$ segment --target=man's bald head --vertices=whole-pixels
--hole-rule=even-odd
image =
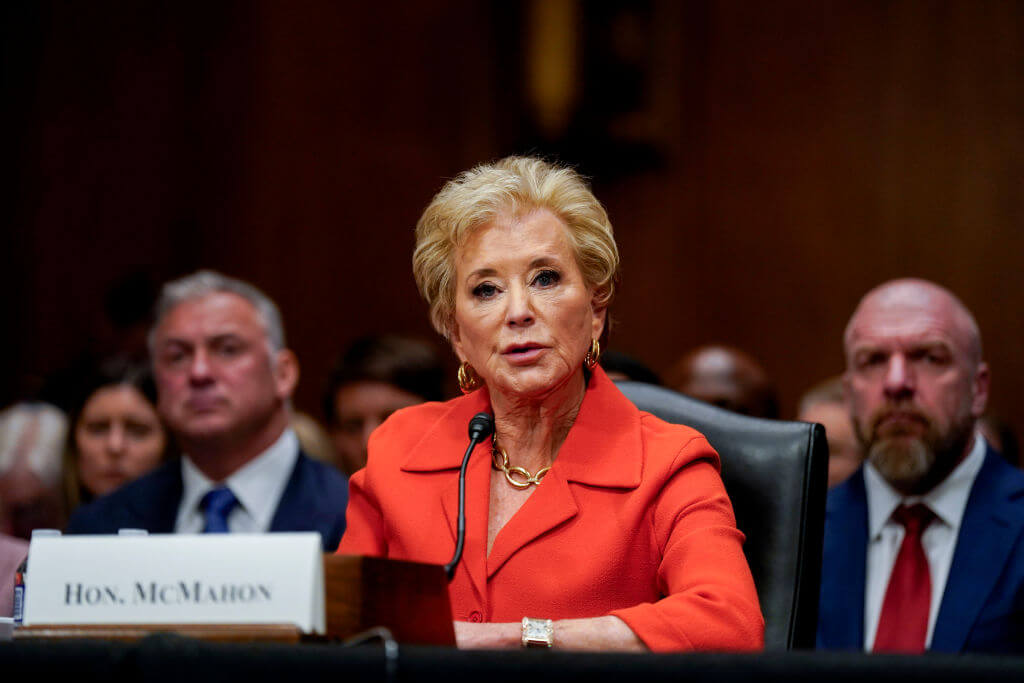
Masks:
[[[973,442],[974,424],[986,406],[989,388],[989,371],[982,359],[982,345],[977,323],[962,302],[945,288],[925,280],[905,279],[890,281],[870,291],[860,303],[847,325],[844,340],[847,368],[844,380],[856,433],[871,463],[893,487],[905,495],[923,494],[945,479],[967,454]]]
[[[693,350],[677,362],[670,375],[669,386],[682,393],[732,411],[752,416],[778,418],[778,402],[775,389],[764,370],[753,357],[741,350],[725,346],[704,346]]]
[[[928,280],[913,278],[903,278],[886,282],[872,289],[863,297],[845,329],[844,346],[848,356],[852,337],[863,313],[873,315],[885,310],[893,316],[905,314],[918,315],[934,315],[956,339],[967,356],[974,364],[980,363],[983,358],[980,330],[974,317],[960,299],[947,289]]]

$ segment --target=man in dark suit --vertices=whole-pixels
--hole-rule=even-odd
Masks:
[[[342,537],[348,485],[340,471],[312,460],[301,452],[296,434],[289,428],[289,401],[298,379],[298,359],[285,346],[282,318],[275,304],[254,286],[210,271],[202,271],[165,285],[157,307],[157,318],[149,338],[161,416],[175,436],[184,455],[76,512],[69,521],[68,533],[114,533],[121,528],[143,528],[155,533],[319,531],[325,550],[334,550]]]
[[[931,282],[907,279],[888,282],[865,295],[847,326],[844,341],[847,364],[844,380],[855,430],[867,458],[865,465],[828,495],[818,636],[819,648],[896,652],[1024,652],[1024,473],[1010,467],[989,449],[974,427],[984,410],[989,392],[989,370],[983,359],[980,333],[972,315],[954,295]]]

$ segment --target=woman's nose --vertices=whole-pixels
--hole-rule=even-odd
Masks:
[[[107,451],[112,454],[119,454],[123,451],[125,443],[124,427],[118,423],[113,423],[108,432],[106,441]]]
[[[508,290],[507,299],[506,321],[509,326],[523,326],[531,324],[534,319],[534,313],[532,309],[532,303],[529,293],[525,287],[517,286],[513,286]]]

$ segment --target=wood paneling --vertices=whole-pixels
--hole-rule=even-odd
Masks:
[[[297,403],[314,412],[322,378],[334,354],[356,335],[386,329],[432,335],[410,275],[412,225],[442,181],[476,162],[523,150],[520,92],[522,33],[515,10],[466,0],[368,5],[312,1],[303,3],[149,4],[41,5],[36,80],[9,82],[6,89],[25,96],[19,118],[19,193],[11,214],[21,222],[8,273],[17,273],[17,343],[5,357],[4,377],[52,372],[83,344],[105,287],[130,266],[141,264],[160,278],[208,265],[253,280],[278,300],[305,371]],[[840,333],[860,294],[887,278],[913,274],[934,279],[958,293],[979,318],[994,376],[993,407],[1024,431],[1024,356],[1017,350],[1023,331],[1024,289],[1018,283],[1024,243],[1021,183],[1024,146],[1024,5],[1008,2],[877,2],[678,3],[662,0],[643,5],[653,20],[646,66],[652,91],[641,123],[657,152],[658,164],[594,178],[610,210],[623,254],[624,288],[613,312],[619,323],[613,342],[662,370],[693,345],[716,340],[749,349],[778,379],[787,411],[805,387],[842,369]],[[602,158],[602,136],[588,150],[589,159]]]

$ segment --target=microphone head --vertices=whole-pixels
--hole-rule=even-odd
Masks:
[[[470,420],[468,429],[469,437],[472,441],[479,441],[490,435],[494,429],[494,423],[493,416],[485,412],[480,412]]]

